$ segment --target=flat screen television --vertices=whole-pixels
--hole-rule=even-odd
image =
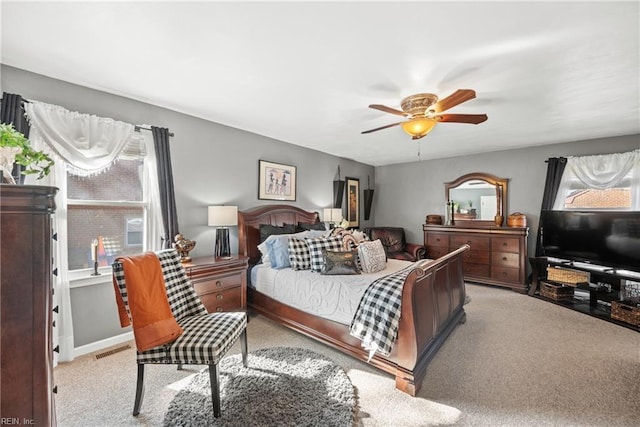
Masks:
[[[550,257],[573,261],[583,262],[612,268],[640,272],[640,211],[561,211],[547,210],[542,212],[540,220],[540,227],[543,255]]]

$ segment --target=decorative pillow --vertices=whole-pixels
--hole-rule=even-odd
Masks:
[[[326,238],[304,238],[308,246],[310,255],[310,269],[315,272],[320,272],[324,263],[322,251],[325,250],[342,251],[342,239],[339,235]]]
[[[358,257],[362,271],[365,273],[372,273],[380,271],[386,268],[386,254],[382,242],[378,239],[371,242],[363,242],[358,245]]]
[[[299,222],[297,226],[297,231],[310,230],[319,230],[326,231],[326,227],[324,223],[323,222],[311,223],[305,223]]]
[[[292,269],[297,270],[308,270],[311,268],[310,259],[311,261],[309,248],[305,239],[295,238],[297,237],[290,237],[288,244],[289,254],[289,258],[290,264]]]
[[[291,266],[289,258],[289,240],[292,235],[285,234],[281,235],[271,235],[265,242],[269,250],[269,261],[272,268],[277,269],[287,268]]]
[[[276,226],[268,224],[260,224],[259,228],[260,234],[260,242],[264,242],[270,235],[292,234],[296,232],[295,226],[292,224],[286,224],[282,226]]]
[[[324,264],[321,270],[321,274],[326,275],[347,275],[360,274],[360,270],[357,262],[358,252],[357,250],[336,252],[337,251],[330,251],[324,250],[323,253]]]

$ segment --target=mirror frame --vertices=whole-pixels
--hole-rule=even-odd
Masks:
[[[499,214],[503,216],[503,221],[501,225],[504,225],[507,214],[508,179],[499,177],[488,173],[475,172],[461,176],[453,181],[445,183],[445,195],[447,203],[450,199],[450,190],[457,187],[465,182],[472,180],[482,180],[496,187],[497,206]],[[491,220],[465,220],[456,220],[454,226],[463,226],[476,228],[479,227],[495,227],[496,223]]]

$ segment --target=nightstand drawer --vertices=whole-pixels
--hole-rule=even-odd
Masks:
[[[242,284],[242,275],[239,273],[233,273],[235,274],[221,275],[211,278],[201,279],[193,282],[194,288],[197,294],[200,295],[219,291],[239,286]]]
[[[218,292],[198,295],[209,312],[227,312],[242,309],[242,302],[241,291],[242,289],[240,286],[228,289]]]

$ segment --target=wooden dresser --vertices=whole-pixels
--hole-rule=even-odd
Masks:
[[[0,184],[0,287],[0,324],[1,330],[0,351],[0,413],[4,424],[28,424],[40,426],[56,425],[54,402],[52,330],[52,274],[51,215],[55,209],[55,196],[57,188],[42,186]]]
[[[428,258],[437,258],[465,244],[470,244],[470,250],[464,254],[463,271],[465,279],[472,282],[508,287],[520,292],[526,292],[528,288],[527,273],[526,274],[528,228],[504,227],[496,227],[468,228],[461,226],[423,225],[424,239]]]
[[[248,257],[235,255],[229,259],[209,257],[199,257],[184,265],[187,274],[194,286],[196,292],[209,312],[235,311],[246,310],[247,294],[247,279]]]

